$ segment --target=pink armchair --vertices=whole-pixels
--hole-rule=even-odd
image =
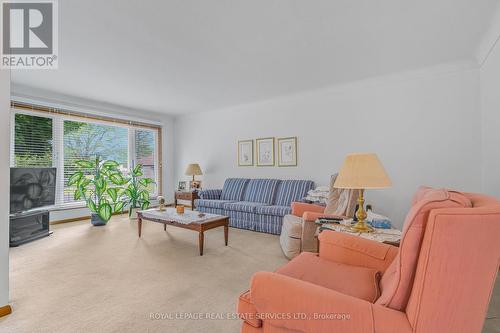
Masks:
[[[500,200],[482,195],[421,188],[414,197],[413,205],[406,219],[400,247],[374,242],[349,235],[326,231],[320,234],[320,254],[303,253],[275,272],[260,272],[253,275],[250,290],[240,296],[238,311],[243,319],[242,332],[282,332],[409,333],[472,333],[481,331],[500,261]]]

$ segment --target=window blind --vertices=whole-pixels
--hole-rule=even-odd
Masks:
[[[135,129],[135,147],[134,151],[135,155],[135,164],[141,164],[143,168],[144,177],[146,177],[154,179],[158,179],[157,172],[156,168],[157,162],[155,151],[156,134],[154,131],[142,129]],[[149,184],[149,191],[156,194],[156,188],[157,188],[155,184]]]
[[[64,130],[63,137],[64,167],[64,188],[59,189],[64,192],[63,199],[63,203],[74,202],[73,194],[75,188],[66,186],[68,180],[71,175],[79,169],[75,162],[79,160],[93,160],[97,157],[108,160],[113,160],[119,163],[119,168],[125,172],[128,168],[128,129],[123,127],[105,125],[88,122],[64,120],[63,125]]]
[[[134,120],[127,120],[109,116],[103,116],[85,112],[54,107],[50,107],[15,101],[11,101],[11,108],[20,111],[36,112],[37,113],[49,115],[56,115],[74,119],[80,119],[106,122],[112,124],[119,124],[131,126],[135,128],[147,128],[157,130],[161,132],[161,126],[156,124],[152,124]]]
[[[14,149],[11,150],[11,158],[17,167],[53,167],[53,122],[51,118],[41,117],[32,115],[20,114],[15,114],[14,143]]]
[[[149,127],[142,124],[132,124],[115,120],[111,121],[104,119],[78,115],[73,115],[68,112],[54,112],[32,107],[29,111],[26,107],[18,108],[13,104],[11,121],[13,122],[11,137],[11,166],[18,167],[56,167],[58,171],[56,206],[82,206],[84,202],[75,202],[73,196],[73,188],[66,186],[69,176],[76,171],[75,161],[82,159],[92,159],[99,155],[102,159],[108,159],[117,161],[125,175],[130,165],[143,164],[144,176],[152,178],[157,184],[151,186],[150,193],[154,196],[158,195],[161,188],[161,143],[159,139],[161,135],[161,128],[154,126]]]

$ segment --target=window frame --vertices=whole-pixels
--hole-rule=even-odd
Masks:
[[[162,195],[161,186],[162,185],[161,174],[162,167],[161,166],[161,130],[157,130],[145,128],[140,128],[134,127],[133,130],[129,130],[129,162],[133,162],[129,165],[135,165],[137,164],[135,131],[139,130],[146,131],[150,131],[154,133],[155,142],[154,157],[154,165],[156,185],[154,194],[152,194],[152,198],[156,199],[157,197]]]
[[[162,126],[156,125],[138,124],[134,124],[134,122],[117,119],[114,121],[97,116],[86,114],[83,116],[76,113],[71,115],[70,111],[62,112],[51,112],[42,107],[31,106],[32,110],[25,108],[20,108],[16,106],[16,102],[12,102],[10,110],[10,140],[9,155],[10,159],[9,163],[10,167],[15,167],[15,114],[22,114],[32,116],[52,118],[53,147],[52,145],[52,167],[57,167],[57,181],[64,184],[64,120],[85,122],[125,128],[128,130],[128,156],[127,158],[128,166],[135,165],[136,161],[135,150],[135,130],[146,130],[154,133],[155,143],[154,152],[155,182],[156,180],[155,192],[150,195],[153,200],[162,195],[162,138]],[[76,202],[64,202],[64,191],[57,191],[56,198],[55,209],[61,209],[82,208],[86,206],[84,202],[80,201]]]

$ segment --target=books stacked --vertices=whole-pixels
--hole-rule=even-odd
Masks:
[[[319,217],[316,221],[317,224],[321,224],[334,223],[338,224],[342,222],[344,220],[341,218],[323,217]]]

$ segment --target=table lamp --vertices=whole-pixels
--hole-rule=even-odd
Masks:
[[[386,188],[391,186],[391,182],[381,163],[376,154],[372,153],[353,153],[347,155],[341,168],[338,176],[334,184],[334,188],[355,189],[359,190],[358,207],[356,214],[358,222],[350,227],[353,231],[360,232],[372,232],[373,228],[369,227],[366,223],[367,212],[364,209],[364,189],[377,189]]]
[[[185,175],[192,176],[192,181],[195,181],[195,175],[201,175],[203,174],[199,164],[195,163],[191,164],[188,164],[187,169],[186,167]]]

